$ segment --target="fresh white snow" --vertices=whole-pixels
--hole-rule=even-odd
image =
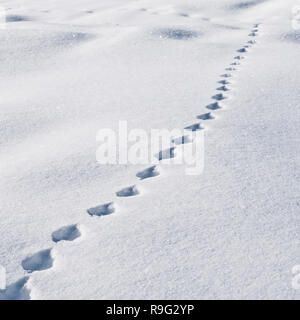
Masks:
[[[0,28],[0,161],[1,165],[0,202],[0,265],[6,268],[7,290],[0,290],[0,299],[300,299],[300,290],[293,286],[293,267],[300,264],[300,199],[299,195],[300,125],[300,63],[300,31],[293,27],[293,10],[300,2],[296,0],[101,0],[2,0],[1,5],[6,11],[5,28]],[[205,134],[205,165],[202,175],[187,175],[180,165],[102,165],[96,162],[96,134],[101,127],[117,130],[120,120],[128,121],[128,129],[182,129],[200,122]]]

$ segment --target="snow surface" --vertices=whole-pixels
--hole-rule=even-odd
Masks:
[[[300,2],[296,0],[184,0],[47,0],[1,0],[7,15],[6,29],[0,29],[0,122],[1,165],[0,204],[1,231],[0,264],[6,268],[8,287],[0,292],[0,299],[299,299],[300,292],[292,287],[292,268],[300,263],[299,135],[300,31],[292,28],[292,8]],[[96,162],[96,132],[102,128],[117,129],[119,120],[127,120],[129,129],[142,128],[149,132],[153,128],[183,128],[199,121],[205,128],[205,169],[201,176],[188,176],[176,165],[148,169],[140,165],[101,165]],[[223,108],[212,112],[214,119],[210,119],[206,106],[214,104],[224,72],[230,72],[228,98]],[[244,52],[236,52],[254,38],[257,42]],[[226,71],[234,61],[240,61],[235,70]]]

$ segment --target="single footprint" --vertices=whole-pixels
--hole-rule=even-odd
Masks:
[[[205,113],[196,117],[199,119],[204,120],[210,120],[215,119],[213,115],[212,116],[211,112],[207,113]]]
[[[57,230],[52,233],[52,239],[54,242],[58,242],[64,240],[68,241],[72,241],[81,236],[81,233],[77,225],[78,224],[72,224],[74,225],[64,226]]]
[[[153,177],[160,175],[160,173],[158,167],[159,166],[153,166],[137,173],[136,176],[142,180],[145,179]]]
[[[238,52],[243,53],[248,52],[247,48],[244,47],[244,48],[239,49]]]
[[[228,80],[225,79],[223,80],[217,82],[224,85],[229,84],[231,83],[228,81]]]
[[[219,101],[229,98],[227,96],[222,93],[218,93],[220,94],[217,94],[211,97],[214,99],[218,101]]]
[[[238,70],[234,67],[228,67],[224,69],[227,71],[234,71]]]
[[[160,161],[166,159],[170,159],[175,157],[175,151],[176,147],[172,147],[164,150],[161,150],[156,156],[156,158]]]
[[[251,44],[256,44],[258,42],[255,40],[249,40],[248,43]]]
[[[30,19],[28,17],[16,15],[7,15],[5,20],[7,21],[5,22],[20,22],[29,21]]]
[[[216,89],[219,91],[223,91],[226,92],[231,90],[226,86],[224,86],[226,85],[222,86]]]
[[[4,290],[0,290],[0,300],[30,300],[30,290],[26,287],[27,281],[28,283],[29,277],[27,276],[20,279],[14,283],[10,285]]]
[[[249,35],[249,36],[254,37],[258,36],[257,35],[257,33],[253,32],[252,31]]]
[[[172,139],[172,143],[176,144],[174,145],[179,145],[184,144],[191,143],[193,142],[193,138],[189,135],[185,135],[180,137],[174,138]]]
[[[221,107],[219,103],[220,102],[216,102],[211,104],[210,103],[207,107],[206,105],[206,108],[212,110],[216,110],[221,109]]]
[[[220,76],[224,78],[228,78],[232,77],[232,74],[228,73],[224,74]]]
[[[113,202],[112,202],[101,205],[97,206],[98,207],[91,208],[87,210],[87,213],[92,216],[102,216],[109,215],[115,212],[115,207]]]
[[[42,250],[27,258],[22,261],[22,265],[23,269],[29,272],[40,271],[48,269],[52,267],[53,265],[53,259],[51,254],[52,248],[44,250]]]
[[[240,62],[235,62],[231,63],[231,65],[236,66],[240,65]]]
[[[189,17],[189,14],[185,13],[179,13],[178,15],[182,17]]]
[[[115,193],[119,197],[129,197],[137,195],[140,193],[137,187],[135,186],[137,185],[132,185],[134,186],[131,186],[124,188],[121,190]]]
[[[200,123],[196,123],[196,124],[191,125],[184,128],[186,130],[193,131],[197,131],[202,130],[205,128],[201,127],[201,124]]]
[[[241,55],[234,57],[234,59],[238,60],[242,60],[246,58],[243,56],[239,56]]]

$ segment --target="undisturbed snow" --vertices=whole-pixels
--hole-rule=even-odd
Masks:
[[[6,10],[7,19],[6,28],[0,30],[0,118],[1,174],[0,231],[1,237],[0,264],[6,268],[8,288],[0,292],[1,299],[299,299],[300,293],[292,285],[292,268],[300,263],[299,134],[300,32],[292,28],[292,8],[300,3],[296,0],[245,1],[241,0],[63,0],[4,0],[0,3]],[[159,176],[141,165],[101,165],[96,162],[96,132],[102,128],[118,129],[119,120],[127,120],[129,129],[141,128],[149,132],[153,128],[183,128],[199,121],[205,126],[205,166],[203,174],[189,177],[178,165],[163,165]],[[232,74],[229,96],[224,108],[214,111],[215,120],[197,120],[197,116],[209,112],[206,106],[213,103],[221,76],[239,54],[246,57]],[[130,197],[117,197],[116,192],[134,192],[124,188],[137,185],[140,191]],[[254,38],[258,42],[245,53],[236,52]],[[254,37],[248,36],[258,22],[260,26]],[[142,177],[153,174],[152,178],[138,180],[137,173]],[[89,215],[87,209],[94,209],[95,215]]]

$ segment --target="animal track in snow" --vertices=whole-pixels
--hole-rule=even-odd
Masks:
[[[177,145],[185,144],[190,143],[194,142],[193,141],[192,137],[189,135],[185,135],[177,138],[172,139],[172,143],[176,144]]]
[[[31,20],[27,17],[18,15],[7,15],[5,20],[7,21],[5,22],[23,22]]]
[[[185,13],[178,13],[179,16],[184,17],[189,17],[189,14]]]
[[[227,71],[234,71],[238,70],[234,67],[228,67],[224,69]]]
[[[230,84],[230,82],[229,81],[225,79],[225,80],[218,81],[218,83],[223,84],[223,85]]]
[[[232,77],[232,74],[228,73],[224,73],[226,74],[222,74],[221,77],[225,78],[229,78]]]
[[[144,170],[137,173],[136,176],[142,180],[145,179],[153,177],[160,175],[160,174],[159,170],[157,166],[154,166],[150,167]]]
[[[220,104],[218,103],[220,102],[216,102],[211,104],[210,103],[207,107],[206,105],[206,108],[212,110],[217,110],[222,108]]]
[[[229,98],[227,97],[229,96],[224,95],[223,93],[219,93],[219,94],[214,95],[212,98],[218,101],[224,100]]]
[[[51,249],[41,251],[31,257],[23,260],[22,265],[24,269],[30,272],[37,270],[44,270],[50,268],[53,264],[53,260],[51,256]],[[52,241],[57,242],[63,240],[72,241],[80,236],[80,232],[77,227],[77,225],[71,225],[69,226],[63,227],[52,233]],[[221,108],[219,101],[229,98],[223,93],[231,90],[226,85],[231,83],[226,79],[232,77],[231,73],[226,73],[220,76],[225,79],[217,81],[223,85],[216,90],[223,92],[217,94],[212,97],[216,102],[210,104],[205,108],[212,110],[217,110]],[[192,38],[198,36],[195,34],[180,30],[169,30],[165,31],[161,30],[160,35],[166,38],[179,40]],[[99,216],[112,214],[115,210],[114,202],[111,202],[86,210],[92,216]],[[137,173],[136,176],[141,179],[145,179],[157,176],[160,174],[157,166],[153,166]],[[115,194],[119,197],[131,197],[140,194],[136,184],[122,189]],[[175,158],[176,146],[160,151],[156,156],[159,160]],[[176,145],[194,142],[188,134],[183,136],[172,139],[172,143]],[[215,119],[211,112],[198,115],[197,118],[205,121]],[[186,127],[185,130],[195,131],[204,129],[199,122]],[[235,65],[236,66],[240,65],[240,62],[236,61],[230,64],[232,65],[224,70],[228,71],[236,71]],[[237,51],[241,53],[246,53],[251,45],[247,45]],[[245,59],[245,56],[238,55],[233,59],[238,60]],[[256,36],[257,30],[253,30],[249,36]],[[252,45],[256,43],[255,39],[247,42]]]
[[[156,156],[156,157],[159,161],[167,159],[170,159],[175,157],[175,151],[176,147],[172,147],[164,150],[161,150]]]
[[[24,270],[30,272],[46,270],[52,267],[54,262],[52,255],[52,248],[48,249],[42,250],[27,258],[22,261],[22,266]],[[17,299],[30,299],[30,291],[25,287],[29,277],[25,277],[11,285],[5,290],[0,290],[0,298]],[[57,242],[64,240],[67,241],[72,241],[81,236],[80,230],[76,224],[62,227],[52,233],[52,241]],[[175,30],[160,30],[163,37],[171,39],[184,40],[197,37],[197,33],[184,30]],[[92,216],[101,216],[110,215],[116,211],[113,201],[87,210],[88,214]],[[160,174],[157,166],[153,166],[137,173],[136,176],[141,180],[157,176]],[[137,187],[133,185],[116,192],[117,197],[130,197],[140,194]],[[156,155],[159,160],[175,158],[175,151],[176,147],[172,147],[161,151]],[[207,109],[213,110],[217,110],[221,108],[219,101],[229,98],[221,92],[212,97],[217,101],[206,106]],[[231,73],[226,73],[220,76],[225,79],[217,81],[223,85],[216,90],[225,92],[231,90],[226,85],[231,83],[226,79],[232,77]],[[171,140],[173,144],[177,145],[194,142],[188,134]],[[197,116],[197,118],[205,121],[215,119],[211,112],[209,112]],[[195,131],[204,129],[199,122],[184,128],[187,130]],[[249,51],[246,49],[252,46],[245,46],[237,51],[244,54]],[[248,36],[257,36],[258,29],[254,29]],[[233,59],[237,60],[241,60],[246,57],[238,55]],[[225,71],[236,71],[235,67],[228,67]],[[230,64],[237,67],[241,63],[237,61]],[[256,43],[255,39],[247,42],[252,45]]]
[[[129,197],[138,195],[140,193],[137,187],[135,186],[137,185],[132,185],[134,186],[131,186],[124,188],[121,190],[115,193],[119,197]]]
[[[243,56],[239,56],[241,55],[234,57],[234,59],[238,60],[242,60],[246,58]]]
[[[210,111],[209,113],[205,113],[196,117],[199,119],[204,120],[210,120],[215,119],[214,116],[213,117]]]
[[[98,207],[91,208],[87,210],[87,213],[92,216],[104,216],[109,215],[115,212],[115,207],[113,202],[110,202],[105,204],[97,206]]]
[[[195,124],[188,126],[184,128],[185,130],[196,131],[202,130],[205,128],[201,127],[201,124],[199,123],[195,123]]]
[[[230,91],[230,89],[224,85],[225,86],[222,86],[216,89],[219,91],[224,91],[225,92]]]
[[[248,51],[245,47],[240,49],[237,51],[243,53],[248,52]]]
[[[10,285],[4,290],[0,290],[0,300],[30,300],[30,290],[26,287],[27,281],[28,283],[29,277],[27,276],[20,279],[14,283]]]
[[[63,240],[68,241],[72,241],[81,236],[81,233],[79,229],[78,228],[77,224],[72,224],[74,225],[64,226],[57,230],[52,233],[52,239],[54,242],[58,242]]]
[[[54,261],[51,254],[52,248],[49,249],[43,250],[42,250],[27,258],[22,261],[22,265],[23,269],[29,272],[40,271],[48,269],[52,267],[53,265],[53,261]]]
[[[218,91],[222,91],[222,93],[215,94],[212,98],[216,100],[218,100],[217,101],[206,106],[207,109],[212,110],[217,110],[222,108],[220,101],[221,101],[229,97],[223,93],[227,92],[225,91],[229,91],[232,90],[225,85],[230,84],[232,84],[227,79],[232,77],[232,74],[228,73],[226,73],[221,75],[221,78],[226,78],[219,81],[217,82],[223,85],[223,86],[217,88]],[[234,57],[234,60],[238,60],[230,64],[234,67],[230,67],[225,68],[226,71],[234,71],[238,70],[234,66],[238,66],[241,64],[241,60],[245,59],[245,56],[239,55]],[[255,39],[248,41],[249,45],[245,45],[244,47],[237,50],[238,52],[242,53],[246,53],[251,46],[251,45],[256,43]],[[198,119],[205,120],[213,119],[213,118],[210,113],[206,113],[201,115],[197,116]],[[258,29],[256,30],[252,30],[252,34],[258,31]],[[257,25],[254,25],[254,29],[258,27],[258,23]]]

